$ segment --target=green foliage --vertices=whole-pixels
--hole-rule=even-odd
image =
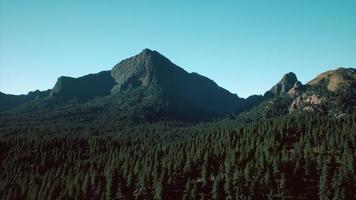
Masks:
[[[216,176],[213,183],[212,194],[212,199],[218,199],[216,200],[223,199],[225,198],[223,187],[223,180],[219,175],[217,178]]]
[[[102,135],[80,135],[63,134],[67,130],[70,134],[75,131],[70,123],[60,123],[61,129],[56,130],[59,125],[53,123],[51,128],[61,134],[45,134],[43,130],[50,130],[51,126],[43,127],[34,125],[13,134],[15,130],[3,125],[0,141],[0,157],[1,161],[0,180],[0,199],[173,199],[349,199],[355,199],[355,182],[356,116],[352,115],[336,118],[307,114],[309,115],[294,115],[246,123],[230,120],[192,125],[168,123],[145,124],[129,129],[115,130],[116,134],[112,135],[107,126],[102,126]]]

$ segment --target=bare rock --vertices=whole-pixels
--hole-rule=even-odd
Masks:
[[[299,81],[297,81],[291,89],[287,92],[288,96],[293,97],[291,98],[296,98],[296,97],[301,95],[305,90],[305,88],[303,84]]]

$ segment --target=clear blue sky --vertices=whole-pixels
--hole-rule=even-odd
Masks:
[[[190,72],[197,72],[214,80],[221,86],[243,97],[253,94],[262,94],[280,79],[285,72],[294,71],[300,80],[305,83],[320,72],[340,66],[349,67],[356,67],[356,0],[289,0],[203,1],[181,0],[175,2],[150,0],[86,1],[34,1],[0,0],[0,92],[19,94],[38,89],[42,90],[52,88],[57,78],[62,75],[77,77],[87,74],[109,69],[123,59],[138,53],[145,48],[157,50],[178,65]]]

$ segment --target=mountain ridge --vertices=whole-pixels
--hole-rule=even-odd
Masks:
[[[274,95],[278,95],[285,94],[294,86],[294,84],[298,82],[297,76],[296,76],[294,72],[288,72],[290,73],[286,73],[278,83],[272,87],[269,91],[271,91]]]
[[[158,52],[149,49],[145,49],[138,54],[121,61],[110,70],[87,75],[76,78],[64,76],[59,77],[53,88],[44,92],[39,91],[19,96],[0,93],[0,111],[21,110],[25,112],[40,110],[47,112],[54,109],[59,110],[66,108],[70,105],[77,107],[101,107],[106,105],[105,112],[118,113],[127,110],[137,110],[131,113],[143,112],[146,116],[155,115],[159,121],[160,116],[164,119],[189,120],[198,121],[224,117],[228,115],[234,115],[252,110],[265,110],[259,112],[261,116],[275,116],[275,114],[263,114],[267,110],[278,115],[290,113],[299,110],[326,110],[324,109],[313,109],[305,105],[309,102],[327,102],[337,107],[335,99],[337,95],[342,96],[344,102],[349,102],[350,105],[342,105],[354,109],[356,69],[352,68],[339,68],[322,73],[312,80],[303,85],[293,72],[286,73],[265,95],[252,95],[247,98],[241,98],[216,84],[213,80],[194,72],[190,73],[175,64]],[[320,107],[331,107],[326,104]],[[263,105],[267,106],[262,109]],[[116,109],[108,109],[111,107]]]

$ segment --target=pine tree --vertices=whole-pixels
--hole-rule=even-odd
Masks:
[[[324,200],[330,199],[329,198],[330,194],[330,190],[329,175],[328,169],[327,162],[324,162],[320,176],[319,181],[319,199]]]
[[[161,179],[159,179],[157,183],[154,186],[154,198],[155,200],[159,200],[163,199],[164,185],[163,180]]]
[[[165,169],[163,169],[161,173],[161,175],[159,179],[157,181],[154,186],[155,190],[154,188],[154,199],[158,200],[165,199],[164,196],[165,196],[164,193],[166,191],[166,187],[165,187],[167,183],[167,174]]]
[[[84,198],[88,199],[89,198],[92,196],[91,193],[91,179],[89,174],[86,174],[84,180],[83,184],[82,185],[82,189],[84,196]]]
[[[212,194],[212,198],[215,199],[223,199],[225,198],[223,186],[223,179],[219,176],[217,177],[215,177],[213,185]]]
[[[231,165],[230,160],[232,156],[231,155],[227,158],[229,158],[229,160],[226,160],[225,163],[225,171],[224,180],[225,178],[224,184],[224,188],[226,196],[226,199],[233,199],[233,175],[234,175],[232,170],[232,166]]]
[[[209,179],[209,177],[208,166],[206,162],[205,161],[202,167],[201,174],[203,187],[206,187],[208,183]]]
[[[189,177],[186,183],[183,195],[183,199],[186,200],[188,200],[190,198],[190,194],[191,194],[193,187],[192,189],[193,185],[192,182],[190,178]]]
[[[234,199],[240,199],[241,194],[240,193],[241,188],[240,190],[240,188],[242,184],[242,176],[241,176],[239,171],[237,170],[239,169],[235,169],[233,177],[233,182],[234,192],[235,192],[233,200]]]
[[[112,199],[114,198],[117,191],[119,182],[118,177],[118,172],[117,168],[113,168],[108,170],[106,177],[107,182],[106,185],[106,199]]]
[[[286,180],[285,173],[281,173],[281,177],[278,183],[278,196],[279,196],[281,200],[284,200],[286,196]]]
[[[194,200],[198,199],[198,192],[197,194],[198,190],[197,192],[198,188],[197,187],[197,183],[194,183],[190,194],[190,199]]]

